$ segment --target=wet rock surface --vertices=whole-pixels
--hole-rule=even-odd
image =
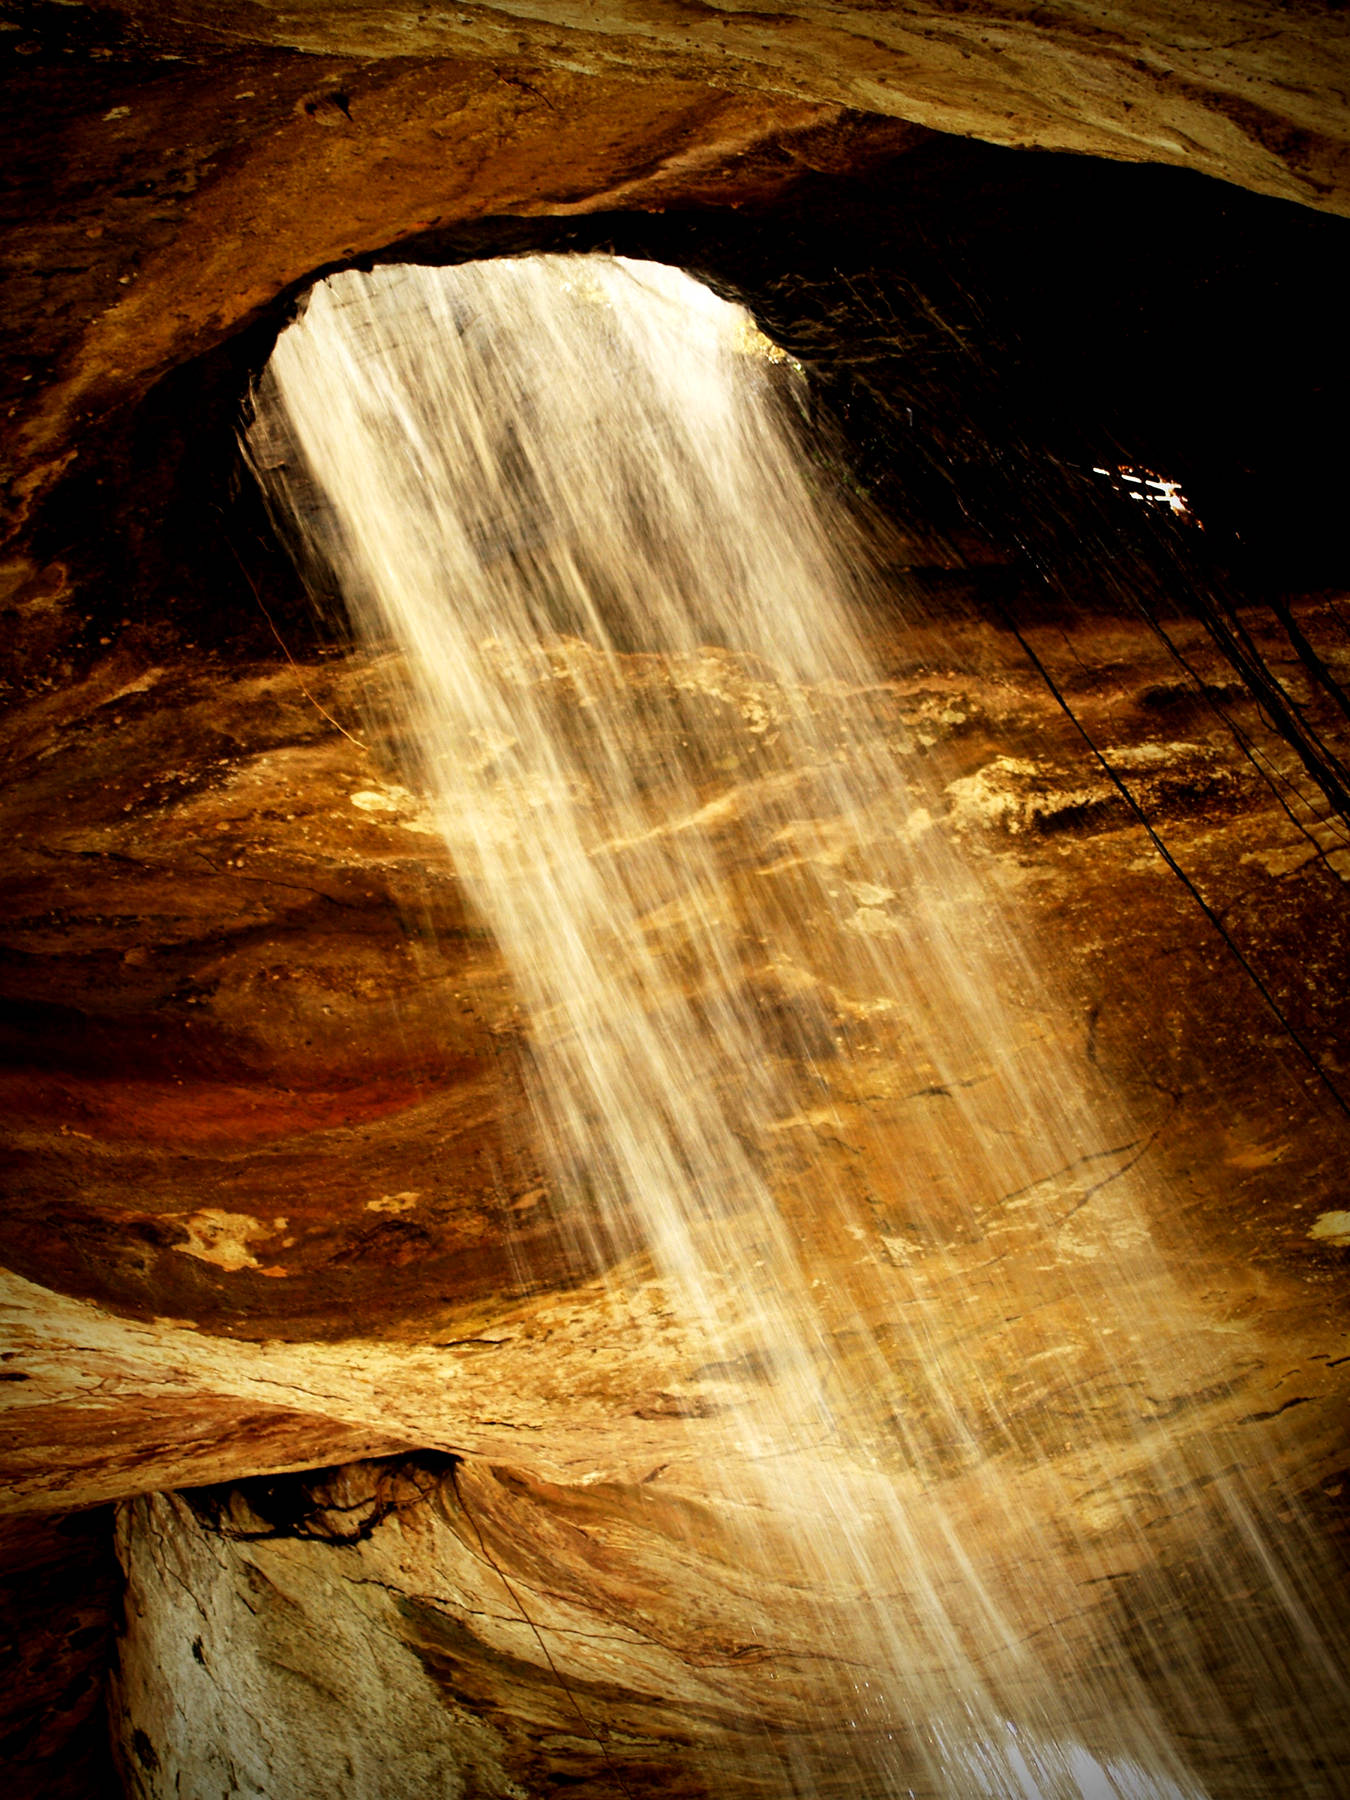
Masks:
[[[1251,195],[1179,201],[1168,169],[1111,188],[1088,248],[1092,187],[1072,159],[1033,159],[1049,180],[942,132],[1175,163],[1333,210],[1346,204],[1336,20],[1323,12],[847,14],[593,14],[307,9],[303,34],[274,11],[29,9],[0,38],[9,105],[7,433],[0,888],[0,1104],[8,1150],[2,1219],[7,1757],[22,1793],[366,1793],[708,1792],[699,1746],[742,1744],[755,1717],[799,1731],[808,1646],[769,1549],[750,1552],[711,1476],[751,1395],[782,1375],[754,1346],[712,1363],[644,1266],[616,1293],[575,1249],[587,1197],[556,1191],[522,1123],[529,1055],[510,981],[426,821],[372,667],[306,614],[237,478],[232,439],[240,400],[294,294],[320,269],[371,257],[606,245],[686,262],[751,299],[767,328],[827,382],[856,454],[821,460],[826,484],[865,479],[903,519],[870,631],[930,829],[951,837],[1016,913],[1023,951],[1054,972],[1052,1001],[1004,970],[1026,1007],[1025,1055],[1067,1047],[1100,1126],[1075,1169],[1047,1169],[1038,1204],[1062,1200],[1043,1307],[1012,1318],[995,1268],[1029,1253],[1015,1193],[909,1201],[948,1100],[911,1035],[877,1032],[867,1081],[832,1075],[810,1137],[838,1172],[837,1218],[792,1189],[793,1146],[779,1164],[792,1225],[840,1293],[923,1279],[983,1352],[963,1432],[1022,1470],[1029,1518],[1070,1496],[1085,1550],[1062,1613],[1067,1672],[1125,1618],[1144,1671],[1191,1654],[1178,1621],[1226,1616],[1211,1577],[1225,1522],[1158,1490],[1122,1498],[1129,1456],[1104,1478],[1072,1458],[1084,1420],[1193,1454],[1221,1440],[1337,1593],[1345,1535],[1346,828],[1191,606],[1136,611],[1116,513],[1083,497],[1127,468],[1184,476],[1225,594],[1301,720],[1334,747],[1349,639],[1333,439],[1344,379],[1325,352],[1338,242]],[[904,1421],[873,1405],[840,1337],[836,1401],[889,1476],[939,1496],[998,1570],[1044,1548],[980,1535],[979,1482],[920,1366],[903,1368]],[[1080,1276],[1138,1256],[1146,1238],[1166,1254],[1184,1328],[1169,1383],[1142,1386],[1074,1300]],[[1198,1764],[1224,1797],[1280,1791],[1248,1743],[1194,1718]],[[859,892],[853,930],[922,965],[888,894]],[[111,1776],[101,1722],[111,1623],[128,1586],[116,1704],[122,1773]],[[1216,1624],[1203,1653],[1254,1714],[1272,1702]],[[1258,1584],[1244,1616],[1295,1685],[1306,1671]],[[963,1076],[1014,1129],[1017,1073],[972,1056]],[[792,997],[766,973],[755,991],[763,1018],[789,1020]],[[1332,681],[1299,656],[1278,609],[1287,603]],[[1299,1792],[1336,1793],[1311,1748]],[[1144,1512],[1154,1553],[1140,1560],[1123,1519]]]
[[[753,1671],[760,1654],[791,1659],[792,1607],[758,1580],[736,1586],[746,1641],[690,1637],[691,1607],[726,1608],[725,1496],[708,1487],[746,1396],[777,1376],[752,1353],[714,1368],[641,1267],[611,1291],[567,1254],[569,1197],[543,1183],[521,1126],[519,1019],[499,963],[394,765],[370,665],[192,662],[153,678],[121,642],[91,678],[19,714],[6,832],[5,987],[40,1056],[5,1088],[17,1160],[5,1230],[10,1504],[51,1509],[432,1445],[457,1467],[350,1466],[337,1510],[305,1480],[131,1508],[122,1536],[137,1614],[119,1677],[130,1791],[158,1794],[169,1776],[224,1755],[269,1795],[344,1779],[334,1758],[352,1754],[367,1792],[450,1792],[470,1767],[484,1792],[610,1791],[616,1758],[638,1791],[698,1792],[708,1743],[738,1744],[764,1698]],[[911,611],[872,622],[897,743],[905,743],[933,825],[964,844],[1054,976],[1052,1008],[1032,989],[1023,1056],[1069,1048],[1100,1130],[1077,1169],[1044,1171],[1064,1213],[1037,1309],[1008,1322],[999,1259],[1025,1257],[1016,1194],[912,1198],[945,1102],[914,1040],[883,1032],[861,1085],[840,1071],[809,1132],[837,1168],[839,1212],[792,1200],[791,1156],[783,1164],[785,1207],[827,1282],[846,1295],[890,1268],[945,1295],[955,1334],[984,1336],[982,1391],[963,1428],[1021,1465],[1030,1518],[1039,1480],[1070,1481],[1094,1548],[1082,1571],[1085,1644],[1102,1569],[1154,1643],[1183,1588],[1200,1613],[1218,1520],[1151,1498],[1153,1553],[1140,1563],[1128,1507],[1073,1462],[1081,1409],[1185,1449],[1237,1436],[1256,1492],[1310,1507],[1327,1556],[1342,1544],[1344,1247],[1321,1223],[1343,1203],[1343,1121],[1252,975],[1340,1088],[1348,852],[1335,822],[1313,823],[1305,775],[1241,699],[1213,706],[1142,623],[1095,619],[1028,630],[1078,720],[1230,936],[1226,945],[1005,631],[916,622]],[[1097,1338],[1076,1297],[1083,1270],[1126,1265],[1147,1236],[1164,1249],[1189,1322],[1168,1391],[1139,1390],[1127,1355]],[[955,1454],[943,1405],[917,1365],[906,1376],[905,1452],[851,1376],[839,1340],[836,1400],[896,1480],[927,1441],[926,1481],[978,1541],[978,1467]],[[331,1732],[293,1688],[349,1695],[364,1631],[392,1643]],[[229,1695],[199,1700],[221,1727],[178,1743],[169,1695],[210,1685],[230,1662]],[[883,894],[859,894],[856,928],[914,955]],[[1204,1754],[1228,1793],[1259,1792],[1240,1746],[1215,1741]],[[490,1558],[468,1524],[435,1525],[463,1481],[479,1485]],[[975,1054],[965,1077],[1015,1122],[1015,1085]],[[1325,645],[1335,640],[1341,602],[1327,598],[1299,615]],[[1184,652],[1217,692],[1223,671],[1194,627]],[[425,1751],[376,1755],[405,1710]],[[633,1562],[590,1566],[595,1546],[638,1532]],[[1115,1206],[1113,1182],[1127,1170],[1145,1212]],[[530,1496],[525,1515],[497,1518],[509,1493]],[[233,1672],[259,1670],[244,1706]]]
[[[368,1794],[751,1794],[773,1791],[773,1767],[757,1746],[783,1733],[822,1795],[850,1793],[836,1766],[841,1743],[811,1702],[822,1663],[849,1657],[847,1596],[827,1643],[807,1627],[790,1579],[791,1551],[736,1521],[734,1504],[685,1475],[559,1489],[511,1470],[423,1456],[139,1501],[120,1509],[117,1544],[129,1579],[129,1608],[112,1703],[130,1793],[214,1793],[224,1777],[245,1792],[299,1794],[329,1785]],[[1309,1674],[1306,1648],[1282,1632],[1265,1683],[1234,1657],[1222,1593],[1171,1529],[1141,1569],[1114,1564],[1104,1531],[1097,1585],[1059,1595],[1057,1667],[1072,1681],[1107,1628],[1128,1620],[1142,1668],[1184,1654],[1189,1627],[1212,1610],[1214,1633],[1199,1632],[1204,1653],[1241,1705],[1264,1712]],[[1187,1720],[1188,1751],[1199,1776],[1222,1794],[1261,1794],[1272,1772],[1284,1791],[1333,1794],[1335,1776],[1311,1745],[1298,1770],[1253,1770],[1252,1746],[1197,1707]],[[1025,1582],[1037,1580],[1035,1536],[977,1552],[986,1574],[1015,1559]],[[1331,1480],[1311,1498],[1335,1508],[1341,1484]]]
[[[354,1335],[433,1306],[478,1303],[509,1286],[512,1266],[546,1267],[551,1196],[538,1165],[503,1126],[521,1113],[520,1013],[487,932],[467,914],[448,858],[361,704],[380,673],[348,662],[138,669],[131,648],[111,649],[90,678],[18,710],[10,723],[3,976],[12,1056],[4,1092],[18,1154],[4,1231],[6,1260],[17,1272],[141,1317],[163,1313],[246,1337]],[[1345,852],[1334,820],[1304,829],[1282,807],[1308,780],[1240,702],[1216,711],[1137,624],[1041,633],[1104,763],[1094,756],[1005,638],[983,632],[998,670],[962,669],[936,626],[882,645],[895,667],[891,706],[926,781],[939,769],[946,826],[1014,893],[1032,931],[1071,978],[1090,1064],[1110,1055],[1112,1079],[1156,1096],[1196,1083],[1215,1045],[1269,1046],[1272,1079],[1313,1101],[1320,1088],[1284,1035],[1233,950],[1251,959],[1301,1036],[1335,1072]],[[1158,827],[1234,940],[1230,949],[1156,854],[1131,803]],[[860,907],[861,930],[894,932],[884,904]],[[1226,999],[1200,1003],[1194,976],[1203,965]],[[374,749],[333,728],[336,716],[367,732]],[[1176,1009],[1146,1025],[1132,1016],[1146,1003]],[[1241,755],[1232,732],[1260,741],[1259,761]],[[1318,960],[1306,961],[1307,921],[1317,920]]]

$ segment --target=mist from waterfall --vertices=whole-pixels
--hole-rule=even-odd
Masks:
[[[915,729],[864,646],[859,606],[875,590],[860,528],[833,499],[794,422],[804,377],[760,338],[747,314],[676,270],[604,257],[534,256],[437,270],[403,267],[332,277],[282,335],[259,394],[252,453],[278,506],[338,576],[358,637],[374,656],[396,650],[406,769],[511,971],[527,1025],[529,1087],[558,1212],[580,1259],[662,1319],[674,1315],[702,1348],[667,1390],[720,1502],[722,1561],[762,1572],[769,1660],[716,1676],[730,1725],[703,1749],[712,1793],[962,1800],[1200,1800],[1186,1722],[1225,1716],[1224,1683],[1181,1624],[1153,1656],[1106,1603],[1082,1625],[1084,1568],[1109,1588],[1124,1535],[1147,1562],[1151,1495],[1212,1521],[1215,1591],[1277,1586],[1290,1633],[1304,1645],[1303,1691],[1232,1727],[1279,1775],[1339,1691],[1311,1569],[1281,1547],[1224,1442],[1174,1436],[1155,1404],[1181,1365],[1202,1389],[1215,1337],[1162,1265],[1130,1183],[1138,1133],[1111,1131],[1052,1032],[1017,924],[942,830]],[[1225,1627],[1234,1662],[1254,1671],[1267,1653],[1235,1600]],[[897,1171],[890,1136],[899,1113],[926,1119],[922,1154]],[[1111,1385],[1074,1375],[1086,1347],[1112,1364]],[[962,1309],[973,1292],[999,1330],[970,1333]],[[904,1218],[878,1217],[882,1189],[904,1194]]]

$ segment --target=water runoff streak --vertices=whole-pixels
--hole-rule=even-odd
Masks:
[[[1330,1794],[1299,1758],[1338,1691],[1309,1565],[1277,1542],[1221,1438],[1170,1430],[1159,1397],[1221,1379],[1230,1352],[1161,1265],[1128,1173],[1142,1129],[1107,1121],[1055,1043],[1018,935],[934,820],[910,724],[859,635],[860,537],[815,480],[789,416],[797,372],[761,340],[747,315],[676,270],[604,257],[534,256],[437,270],[397,267],[329,279],[281,338],[259,394],[253,451],[278,506],[338,575],[357,631],[374,653],[397,648],[414,781],[511,970],[529,1025],[529,1080],[560,1216],[588,1264],[681,1322],[696,1347],[666,1396],[688,1419],[727,1568],[750,1570],[771,1657],[706,1676],[720,1704],[701,1776],[716,1794],[1023,1800],[1196,1800],[1213,1789],[1186,1746],[1231,1732],[1236,1756],[1264,1772],[1252,1792]],[[1110,1600],[1121,1570],[1148,1568],[1153,1526],[1191,1512],[1189,1581],[1220,1623],[1192,1637],[1181,1601],[1142,1621]],[[1272,1661],[1233,1594],[1274,1591],[1298,1676],[1261,1707],[1238,1682]]]

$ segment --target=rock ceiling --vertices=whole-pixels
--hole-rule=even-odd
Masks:
[[[892,120],[1012,144],[1180,164],[1271,194],[1342,212],[1350,203],[1344,103],[1345,27],[1334,13],[1234,6],[1100,15],[1093,11],[805,8],[764,16],[704,7],[585,9],[582,31],[567,7],[409,15],[376,6],[311,8],[290,16],[255,5],[204,10],[147,6],[38,9],[10,20],[9,248],[12,407],[6,480],[19,510],[63,468],[77,424],[139,396],[147,382],[236,329],[312,272],[456,220],[494,214],[754,198],[814,166],[852,166],[905,140]]]
[[[747,1644],[799,1628],[767,1569],[745,1580],[726,1547],[691,1556],[725,1506],[708,1474],[751,1373],[703,1370],[683,1319],[634,1335],[628,1308],[661,1312],[640,1279],[625,1300],[573,1257],[565,1207],[519,1134],[521,1024],[509,980],[405,784],[371,669],[305,618],[242,499],[235,563],[223,563],[232,414],[289,300],[317,273],[409,242],[431,259],[476,222],[638,214],[736,224],[760,260],[722,273],[801,322],[766,274],[795,219],[866,221],[876,195],[928,182],[1004,204],[980,150],[933,134],[1181,166],[1284,202],[1347,211],[1344,22],[1322,7],[786,7],[771,15],[700,6],[552,4],[417,13],[371,5],[27,7],[5,21],[5,588],[3,1102],[11,1161],[4,1215],[6,1583],[17,1649],[6,1705],[20,1793],[94,1795],[110,1780],[99,1720],[114,1590],[105,1504],[142,1495],[117,1527],[134,1594],[115,1692],[127,1792],[201,1792],[427,1794],[450,1765],[467,1793],[703,1792],[688,1753],[759,1706]],[[1322,1556],[1344,1542],[1344,1163],[1345,975],[1347,850],[1307,769],[1217,648],[1213,620],[1130,613],[1107,579],[1076,564],[1049,598],[1015,563],[1006,492],[982,519],[917,520],[890,553],[912,600],[874,622],[895,717],[934,788],[941,829],[979,861],[1060,983],[1036,1030],[1067,1053],[1098,1108],[1105,1167],[1137,1167],[1147,1219],[1199,1324],[1148,1420],[1181,1449],[1240,1440],[1255,1492],[1287,1495]],[[890,1268],[917,1257],[987,1337],[988,1378],[1028,1420],[1063,1425],[1063,1463],[1025,1456],[1024,1482],[1075,1481],[1072,1406],[1042,1355],[1054,1330],[1075,1344],[1080,1395],[1122,1383],[1069,1311],[1014,1325],[979,1315],[977,1266],[1001,1219],[922,1238],[897,1172],[922,1161],[934,1100],[898,1047],[866,1256]],[[1319,568],[1281,618],[1239,591],[1233,617],[1306,729],[1333,746],[1345,723],[1329,679],[1346,661],[1334,570]],[[1164,1658],[1178,1591],[1208,1616],[1197,1548],[1215,1525],[1151,1492],[1152,1560],[1102,1502],[1092,1548]],[[1340,376],[1317,374],[1327,310],[1317,295],[1306,367],[1251,376],[1265,449],[1196,438],[1195,468],[1267,484],[1302,456]],[[1215,1800],[1269,1794],[1260,1768],[1203,1717],[1192,1722]],[[1071,1270],[1121,1247],[1108,1192],[1065,1228],[1054,1261]],[[1102,748],[1203,898],[1210,918],[1163,866],[1082,734]],[[1098,1641],[1087,1564],[1061,1620],[1068,1668]],[[834,1095],[841,1171],[873,1155],[865,1107]],[[247,1721],[286,1716],[298,1681],[320,1696],[276,1748]],[[842,1282],[860,1250],[818,1225],[814,1254]],[[1011,594],[1024,640],[1067,699],[1072,724],[1006,627]],[[1161,290],[1124,271],[1121,319]],[[1291,1792],[1333,1794],[1310,1764]],[[951,1469],[950,1505],[974,1505]]]

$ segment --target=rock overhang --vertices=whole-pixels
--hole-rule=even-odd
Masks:
[[[533,60],[379,62],[335,39],[297,51],[259,48],[138,72],[112,58],[74,107],[105,148],[59,173],[76,205],[47,247],[53,265],[82,236],[95,263],[48,276],[55,387],[38,409],[30,476],[79,447],[17,592],[33,647],[13,715],[19,845],[8,985],[45,1064],[15,1098],[33,1190],[12,1218],[15,1265],[85,1304],[16,1286],[35,1403],[11,1475],[26,1504],[64,1508],[130,1492],[423,1446],[547,1468],[567,1487],[607,1461],[651,1468],[691,1429],[715,1435],[725,1387],[670,1368],[592,1359],[618,1332],[581,1269],[499,1315],[501,1259],[468,1291],[468,1241],[548,1234],[550,1197],[530,1168],[505,1192],[469,1171],[464,1208],[428,1173],[431,1144],[480,1142],[490,1165],[499,1117],[518,1108],[500,1052],[513,1034],[510,992],[401,809],[395,757],[366,761],[330,724],[356,718],[353,675],[326,630],[309,628],[270,551],[249,567],[262,599],[218,564],[198,508],[229,477],[234,413],[293,295],[332,265],[393,254],[440,259],[565,243],[643,248],[720,279],[827,368],[857,329],[766,279],[811,246],[810,211],[865,221],[871,200],[913,170],[998,212],[997,156],[806,94],[759,96],[652,65],[561,76]],[[1119,803],[1035,689],[987,651],[990,594],[1007,596],[1004,487],[964,539],[951,518],[902,557],[942,602],[939,621],[901,642],[892,614],[876,630],[918,732],[952,758],[951,819],[1028,892],[1076,996],[1060,1023],[1143,1111],[1165,1206],[1152,1225],[1182,1248],[1230,1332],[1257,1346],[1222,1393],[1179,1385],[1154,1403],[1202,1434],[1211,1418],[1249,1418],[1277,1477],[1318,1496],[1336,1489],[1338,1385],[1327,1346],[1344,1252],[1316,1223],[1337,1210],[1337,1136],[1248,988],[1175,891],[1155,881]],[[1222,666],[1195,685],[1094,589],[1079,619],[1061,593],[1031,605],[1030,636],[1044,655],[1074,617],[1069,699],[1244,930],[1319,1047],[1344,1041],[1334,974],[1344,927],[1335,837],[1310,847],[1224,749],[1209,690],[1252,736],[1261,722]],[[929,385],[992,423],[1018,354],[992,334]],[[113,593],[102,554],[56,569],[102,479],[133,519]],[[410,941],[431,1003],[454,1005],[458,1060],[388,992]],[[899,1263],[961,1248],[927,1243],[901,1205],[878,1216],[880,1252]],[[437,222],[447,160],[487,184]],[[116,439],[135,418],[135,455],[95,456],[101,414]],[[160,154],[187,117],[205,124],[195,158]],[[201,423],[212,445],[181,481],[170,464]],[[408,1353],[426,1361],[392,1413],[386,1397]],[[158,1056],[162,1081],[117,1085],[129,1062]],[[984,355],[1004,358],[991,390],[964,387]],[[429,1309],[421,1271],[440,1255],[448,1278]],[[1288,681],[1300,676],[1278,634],[1262,650]],[[231,138],[224,114],[262,102],[246,134]],[[65,898],[27,901],[54,866]],[[168,510],[177,520],[172,554],[154,548]],[[1335,632],[1332,601],[1298,616]],[[849,368],[835,388],[867,415]],[[883,431],[874,474],[896,445]]]

